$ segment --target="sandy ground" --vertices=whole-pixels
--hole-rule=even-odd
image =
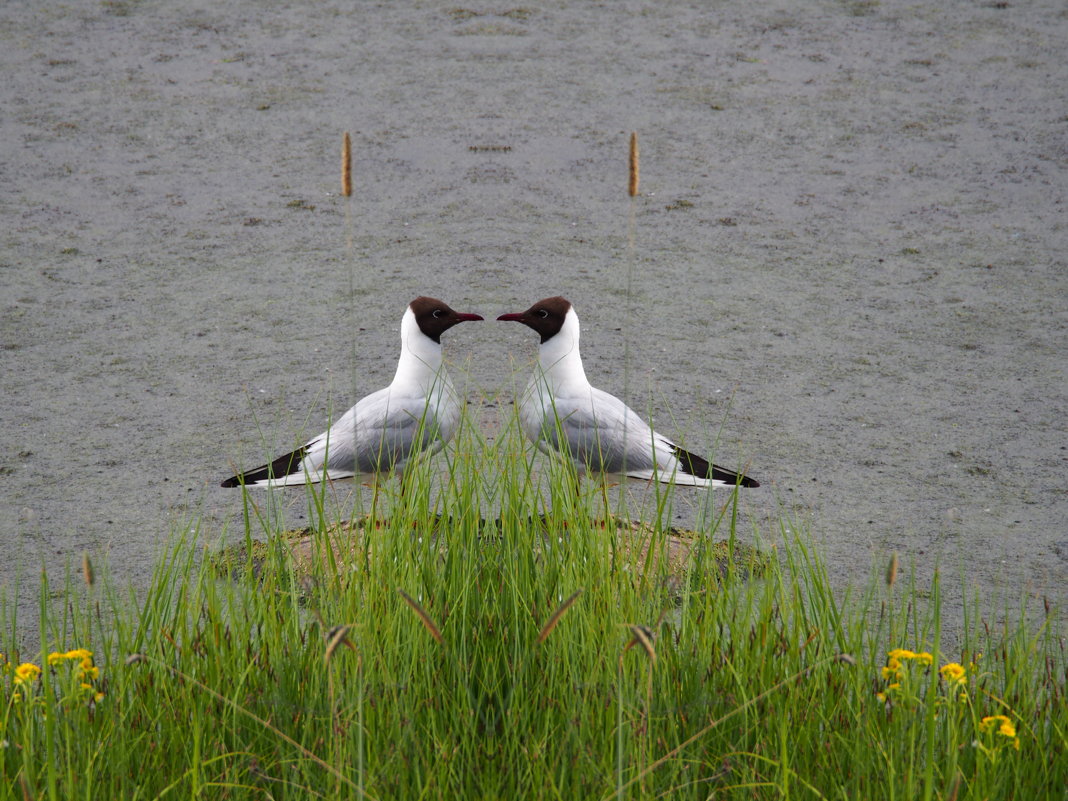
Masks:
[[[948,583],[947,621],[959,619],[962,582],[987,601],[1038,597],[1068,603],[1068,279],[1065,194],[1068,186],[1068,13],[1061,1],[997,2],[558,3],[521,6],[313,2],[296,4],[76,0],[63,4],[0,4],[0,360],[1,367],[0,584],[9,597],[20,580],[23,624],[35,621],[35,581],[42,562],[54,583],[87,551],[122,581],[143,585],[161,545],[182,522],[197,518],[211,539],[238,519],[240,495],[216,486],[231,469],[321,430],[329,415],[392,377],[400,313],[411,296],[428,293],[489,318],[558,292],[571,298],[582,317],[586,368],[593,382],[655,412],[659,425],[699,450],[719,434],[717,462],[749,465],[765,487],[745,494],[749,515],[774,540],[769,522],[785,517],[811,531],[838,587],[863,584],[895,550],[925,586],[940,565]],[[464,325],[447,334],[447,350],[475,399],[509,390],[535,349],[532,335],[517,325]],[[631,129],[642,136],[642,197],[626,198],[626,142]],[[353,132],[356,195],[339,198],[338,153],[342,131]]]

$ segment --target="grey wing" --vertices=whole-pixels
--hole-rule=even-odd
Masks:
[[[442,445],[436,412],[424,398],[392,397],[388,387],[364,398],[322,435],[308,444],[310,449],[305,459],[305,471],[320,473],[325,465],[327,476],[331,478],[351,477],[357,473],[385,472],[401,466],[415,452],[429,448],[436,452]]]
[[[616,397],[592,387],[588,396],[569,398],[556,398],[555,408],[544,415],[541,435],[542,441],[556,450],[570,455],[580,469],[615,474],[652,470],[656,463],[654,452],[654,432],[637,414]]]

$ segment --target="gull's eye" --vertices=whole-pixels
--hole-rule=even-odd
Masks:
[[[440,309],[436,309],[432,312],[432,316],[435,318],[440,318],[444,312]]]
[[[536,313],[539,317],[543,318],[547,318],[549,315],[548,311],[545,309],[539,309]]]

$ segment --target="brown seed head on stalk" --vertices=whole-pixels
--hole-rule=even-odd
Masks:
[[[639,153],[638,138],[636,132],[632,132],[630,139],[629,172],[629,197],[636,197],[639,193],[639,183],[640,179],[639,170]]]
[[[356,650],[355,646],[348,638],[348,634],[353,626],[346,624],[331,627],[324,635],[327,643],[324,658],[325,662],[329,663],[337,650],[342,644],[352,650]]]
[[[645,652],[651,663],[656,663],[656,654],[654,644],[656,636],[654,630],[647,626],[636,624],[627,624],[632,634],[632,638],[625,647],[624,651],[628,650],[638,644]]]
[[[543,643],[551,633],[567,610],[571,607],[583,592],[582,587],[573,593],[569,598],[565,600],[562,604],[553,614],[545,625],[540,631],[536,641],[539,644]]]
[[[91,588],[94,584],[94,573],[90,558],[87,552],[83,552],[82,567],[83,578],[86,586]]]
[[[351,164],[351,142],[349,133],[345,132],[343,138],[341,171],[342,177],[342,195],[347,197],[352,195]]]
[[[891,590],[896,580],[899,567],[899,562],[897,553],[895,551],[891,556],[888,566],[885,580],[888,587]]]
[[[443,644],[443,638],[441,632],[429,616],[427,612],[409,595],[403,589],[398,589],[398,593],[409,606],[419,617],[424,626],[431,635],[439,644]]]

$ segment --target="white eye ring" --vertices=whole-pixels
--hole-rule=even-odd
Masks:
[[[436,309],[432,312],[432,316],[435,318],[440,318],[442,314],[442,310],[440,309]]]
[[[545,309],[539,309],[536,313],[539,317],[543,318],[547,318],[549,315],[548,311]]]

